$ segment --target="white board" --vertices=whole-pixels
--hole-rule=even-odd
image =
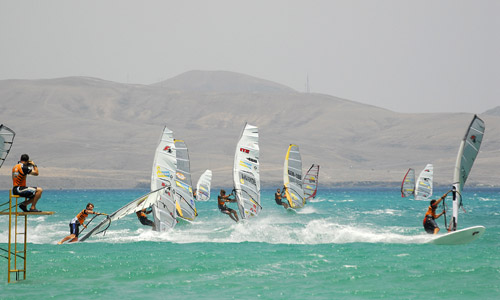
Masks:
[[[465,244],[469,243],[478,238],[485,232],[485,226],[474,226],[467,228],[463,229],[441,235],[439,235],[428,243],[439,245],[456,245]]]

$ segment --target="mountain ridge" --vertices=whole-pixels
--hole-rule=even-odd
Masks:
[[[12,128],[17,133],[12,151],[0,172],[0,189],[10,188],[10,166],[14,164],[22,153],[28,153],[40,166],[41,176],[29,178],[29,183],[48,188],[133,188],[139,186],[148,186],[154,152],[162,129],[165,125],[174,131],[174,137],[185,140],[189,148],[194,183],[205,169],[213,169],[214,186],[232,186],[232,165],[236,142],[246,121],[259,127],[261,155],[261,178],[263,186],[281,185],[284,155],[289,144],[294,143],[301,147],[304,173],[311,163],[321,164],[320,184],[333,186],[344,185],[352,186],[354,181],[364,185],[368,182],[398,182],[409,167],[418,169],[428,163],[434,163],[436,185],[450,183],[458,147],[473,114],[461,113],[440,113],[418,114],[398,113],[386,109],[328,95],[298,92],[291,89],[260,90],[254,87],[258,81],[266,87],[273,84],[266,80],[260,81],[234,73],[239,85],[245,85],[244,78],[249,78],[248,87],[237,91],[224,90],[217,76],[215,85],[205,90],[181,90],[177,87],[205,86],[214,72],[210,71],[197,76],[206,77],[199,83],[193,82],[192,76],[176,76],[171,86],[163,84],[146,85],[117,83],[90,77],[74,77],[38,80],[0,80],[0,122]],[[500,178],[496,171],[500,165],[500,117],[485,113],[486,133],[481,151],[469,179],[468,185],[498,185]],[[232,72],[224,72],[222,77],[232,76]]]

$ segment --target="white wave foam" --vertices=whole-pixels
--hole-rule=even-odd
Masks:
[[[304,206],[306,207],[301,208],[303,209],[297,210],[297,214],[312,214],[317,213],[317,210],[312,206]]]
[[[389,209],[377,209],[379,210],[375,210],[363,212],[361,213],[365,214],[382,215],[384,214],[397,216],[401,216],[403,213],[403,212],[399,210]]]
[[[343,224],[341,220],[330,218],[318,218],[314,214],[317,209],[312,206],[303,208],[296,214],[283,213],[283,212],[242,221],[235,223],[225,215],[202,217],[191,223],[179,224],[173,229],[161,233],[152,231],[149,227],[140,226],[135,218],[121,220],[109,228],[104,235],[100,234],[91,238],[85,242],[126,243],[146,241],[157,242],[188,243],[229,243],[256,242],[274,244],[333,244],[356,243],[398,243],[407,244],[427,242],[430,238],[427,234],[412,235],[417,229],[397,226],[381,227],[374,224],[355,225]],[[28,232],[28,242],[39,244],[54,244],[69,234],[69,229],[66,221],[49,222],[44,218],[35,218],[29,221]],[[370,213],[395,215],[400,212],[393,210],[377,210]],[[0,242],[7,243],[8,237],[8,229],[0,232]]]

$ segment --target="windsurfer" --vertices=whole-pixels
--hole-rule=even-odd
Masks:
[[[426,213],[423,221],[423,225],[426,232],[430,234],[436,234],[438,233],[440,229],[435,220],[436,219],[438,219],[441,215],[445,213],[445,209],[439,214],[436,215],[436,210],[439,204],[442,200],[446,198],[446,197],[449,192],[446,192],[442,197],[437,200],[434,199],[430,201],[430,207],[429,205],[428,210]]]
[[[281,205],[286,209],[290,206],[285,202],[282,201],[283,196],[279,188],[278,188],[276,193],[275,194],[275,200],[277,205]],[[287,187],[284,187],[283,191],[285,192],[285,188]]]
[[[218,197],[218,207],[220,211],[221,212],[230,216],[235,222],[239,221],[238,215],[237,215],[236,211],[226,206],[226,202],[236,202],[236,199],[232,198],[228,198],[233,194],[227,195],[226,194],[225,190],[221,189],[220,191],[220,195]]]
[[[79,231],[79,227],[81,224],[84,228],[88,228],[87,227],[84,223],[84,222],[86,218],[90,214],[99,215],[103,215],[102,213],[94,212],[93,210],[94,206],[92,203],[88,203],[86,207],[87,208],[83,210],[74,218],[73,218],[69,225],[70,229],[70,235],[67,236],[61,240],[58,244],[63,244],[65,241],[70,240],[70,242],[74,242],[78,241]],[[87,226],[90,222],[90,220],[87,224]]]
[[[25,212],[28,212],[27,206],[29,204],[31,204],[30,212],[40,212],[40,210],[36,209],[36,205],[39,199],[41,198],[43,190],[39,187],[30,187],[26,186],[26,179],[27,175],[39,176],[39,171],[37,165],[33,161],[29,160],[29,154],[22,154],[20,160],[17,165],[14,166],[12,170],[13,187],[12,191],[13,195],[18,195],[18,196],[27,198],[27,200],[19,204],[19,208]]]
[[[153,226],[154,222],[150,220],[147,218],[147,214],[150,214],[152,211],[151,207],[150,209],[143,209],[139,211],[136,212],[136,214],[138,218],[142,225],[149,226]]]

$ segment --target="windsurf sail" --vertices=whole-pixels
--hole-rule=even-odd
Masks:
[[[176,151],[173,138],[173,132],[166,127],[164,127],[155,154],[152,171],[151,184],[151,191],[161,188],[165,188],[165,192],[161,193],[156,205],[152,205],[153,209],[154,223],[153,230],[158,231],[164,231],[174,227],[177,223],[177,217],[176,202],[174,196],[175,190],[174,183],[177,166]]]
[[[206,170],[200,177],[197,183],[196,192],[196,200],[199,201],[208,201],[210,198],[211,181],[212,177],[212,171],[210,170]]]
[[[246,219],[252,216],[257,216],[262,208],[260,204],[260,187],[259,162],[258,127],[246,123],[237,145],[234,160],[233,174],[234,190],[236,194],[236,198],[241,218]]]
[[[6,126],[2,124],[0,126],[0,167],[2,166],[12,146],[15,135],[15,132]]]
[[[483,138],[485,130],[485,122],[476,115],[474,115],[473,119],[468,127],[464,137],[461,142],[458,153],[454,172],[453,185],[453,214],[449,229],[456,232],[457,228],[458,216],[459,209],[462,203],[462,198],[461,196],[463,187],[469,175],[480,148]]]
[[[303,188],[302,183],[302,162],[300,153],[298,145],[291,144],[288,148],[284,163],[284,172],[283,176],[285,191],[285,196],[288,201],[291,208],[301,208],[305,205],[305,201]]]
[[[111,223],[128,215],[149,207],[156,205],[157,202],[161,195],[166,192],[165,188],[160,188],[160,189],[153,191],[138,198],[132,201],[111,214],[109,215],[84,236],[79,241],[82,242],[94,235],[98,234],[107,230],[111,224]]]
[[[417,180],[415,188],[415,200],[427,200],[432,196],[433,190],[433,165],[431,164],[427,164],[426,166],[421,172]]]
[[[316,197],[317,190],[319,177],[319,170],[320,166],[319,165],[313,164],[309,169],[304,177],[303,183],[304,195],[306,201],[313,199]]]
[[[402,197],[407,197],[413,195],[414,195],[415,189],[415,173],[414,169],[410,168],[409,169],[405,175],[401,186],[401,193]]]
[[[184,219],[192,221],[196,218],[197,214],[192,187],[192,182],[190,170],[190,164],[188,150],[187,146],[183,140],[174,140],[176,154],[177,166],[175,180],[175,194],[177,213],[178,216]]]

